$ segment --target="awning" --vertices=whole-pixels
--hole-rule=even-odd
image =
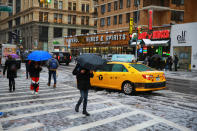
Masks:
[[[163,40],[157,41],[159,40],[155,41],[151,41],[150,39],[143,39],[144,42],[146,46],[150,46],[153,45],[158,46],[163,45],[164,46],[168,46],[168,44],[169,40]]]
[[[136,46],[136,42],[132,42],[130,46]],[[137,45],[141,44],[139,43],[141,42],[137,42]]]

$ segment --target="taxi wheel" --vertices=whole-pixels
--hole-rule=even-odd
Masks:
[[[135,90],[133,84],[132,84],[129,82],[124,82],[122,86],[122,90],[126,95],[130,95],[135,93]]]

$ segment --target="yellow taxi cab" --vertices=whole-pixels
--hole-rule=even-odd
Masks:
[[[161,90],[166,88],[166,79],[164,73],[165,72],[155,70],[143,64],[139,63],[116,62],[108,62],[107,64],[102,67],[102,68],[95,71],[94,73],[94,77],[90,79],[91,85],[93,87],[98,87],[112,89],[120,90],[124,92],[126,94],[132,94],[136,92],[137,91],[150,91]]]

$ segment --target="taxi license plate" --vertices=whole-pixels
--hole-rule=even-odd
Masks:
[[[156,81],[159,81],[160,79],[160,77],[156,77]]]

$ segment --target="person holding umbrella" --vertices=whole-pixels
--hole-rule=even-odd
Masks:
[[[77,112],[79,111],[79,107],[83,100],[83,111],[82,113],[87,116],[91,115],[87,112],[86,108],[87,108],[88,95],[88,91],[91,85],[90,84],[90,78],[93,77],[93,69],[94,71],[97,67],[98,68],[105,63],[106,63],[106,60],[103,60],[100,56],[93,54],[83,54],[78,57],[77,58],[77,64],[75,68],[72,73],[74,74],[72,75],[76,75],[77,83],[77,87],[80,91],[81,96],[77,103],[75,107],[75,111]]]
[[[7,71],[7,77],[9,80],[9,90],[10,92],[15,91],[15,79],[17,76],[17,64],[15,59],[13,59],[11,55],[9,55],[7,60],[6,60],[3,72],[4,77],[5,75],[6,69]]]
[[[80,98],[77,103],[75,107],[75,111],[78,112],[79,112],[79,107],[83,100],[83,111],[82,113],[87,116],[91,115],[87,112],[86,108],[87,108],[88,95],[88,91],[91,85],[90,84],[90,77],[93,77],[93,71],[91,70],[86,69],[82,67],[78,64],[77,64],[75,68],[72,73],[74,74],[72,75],[76,75],[77,83],[77,87],[80,91],[81,96],[80,97]]]

